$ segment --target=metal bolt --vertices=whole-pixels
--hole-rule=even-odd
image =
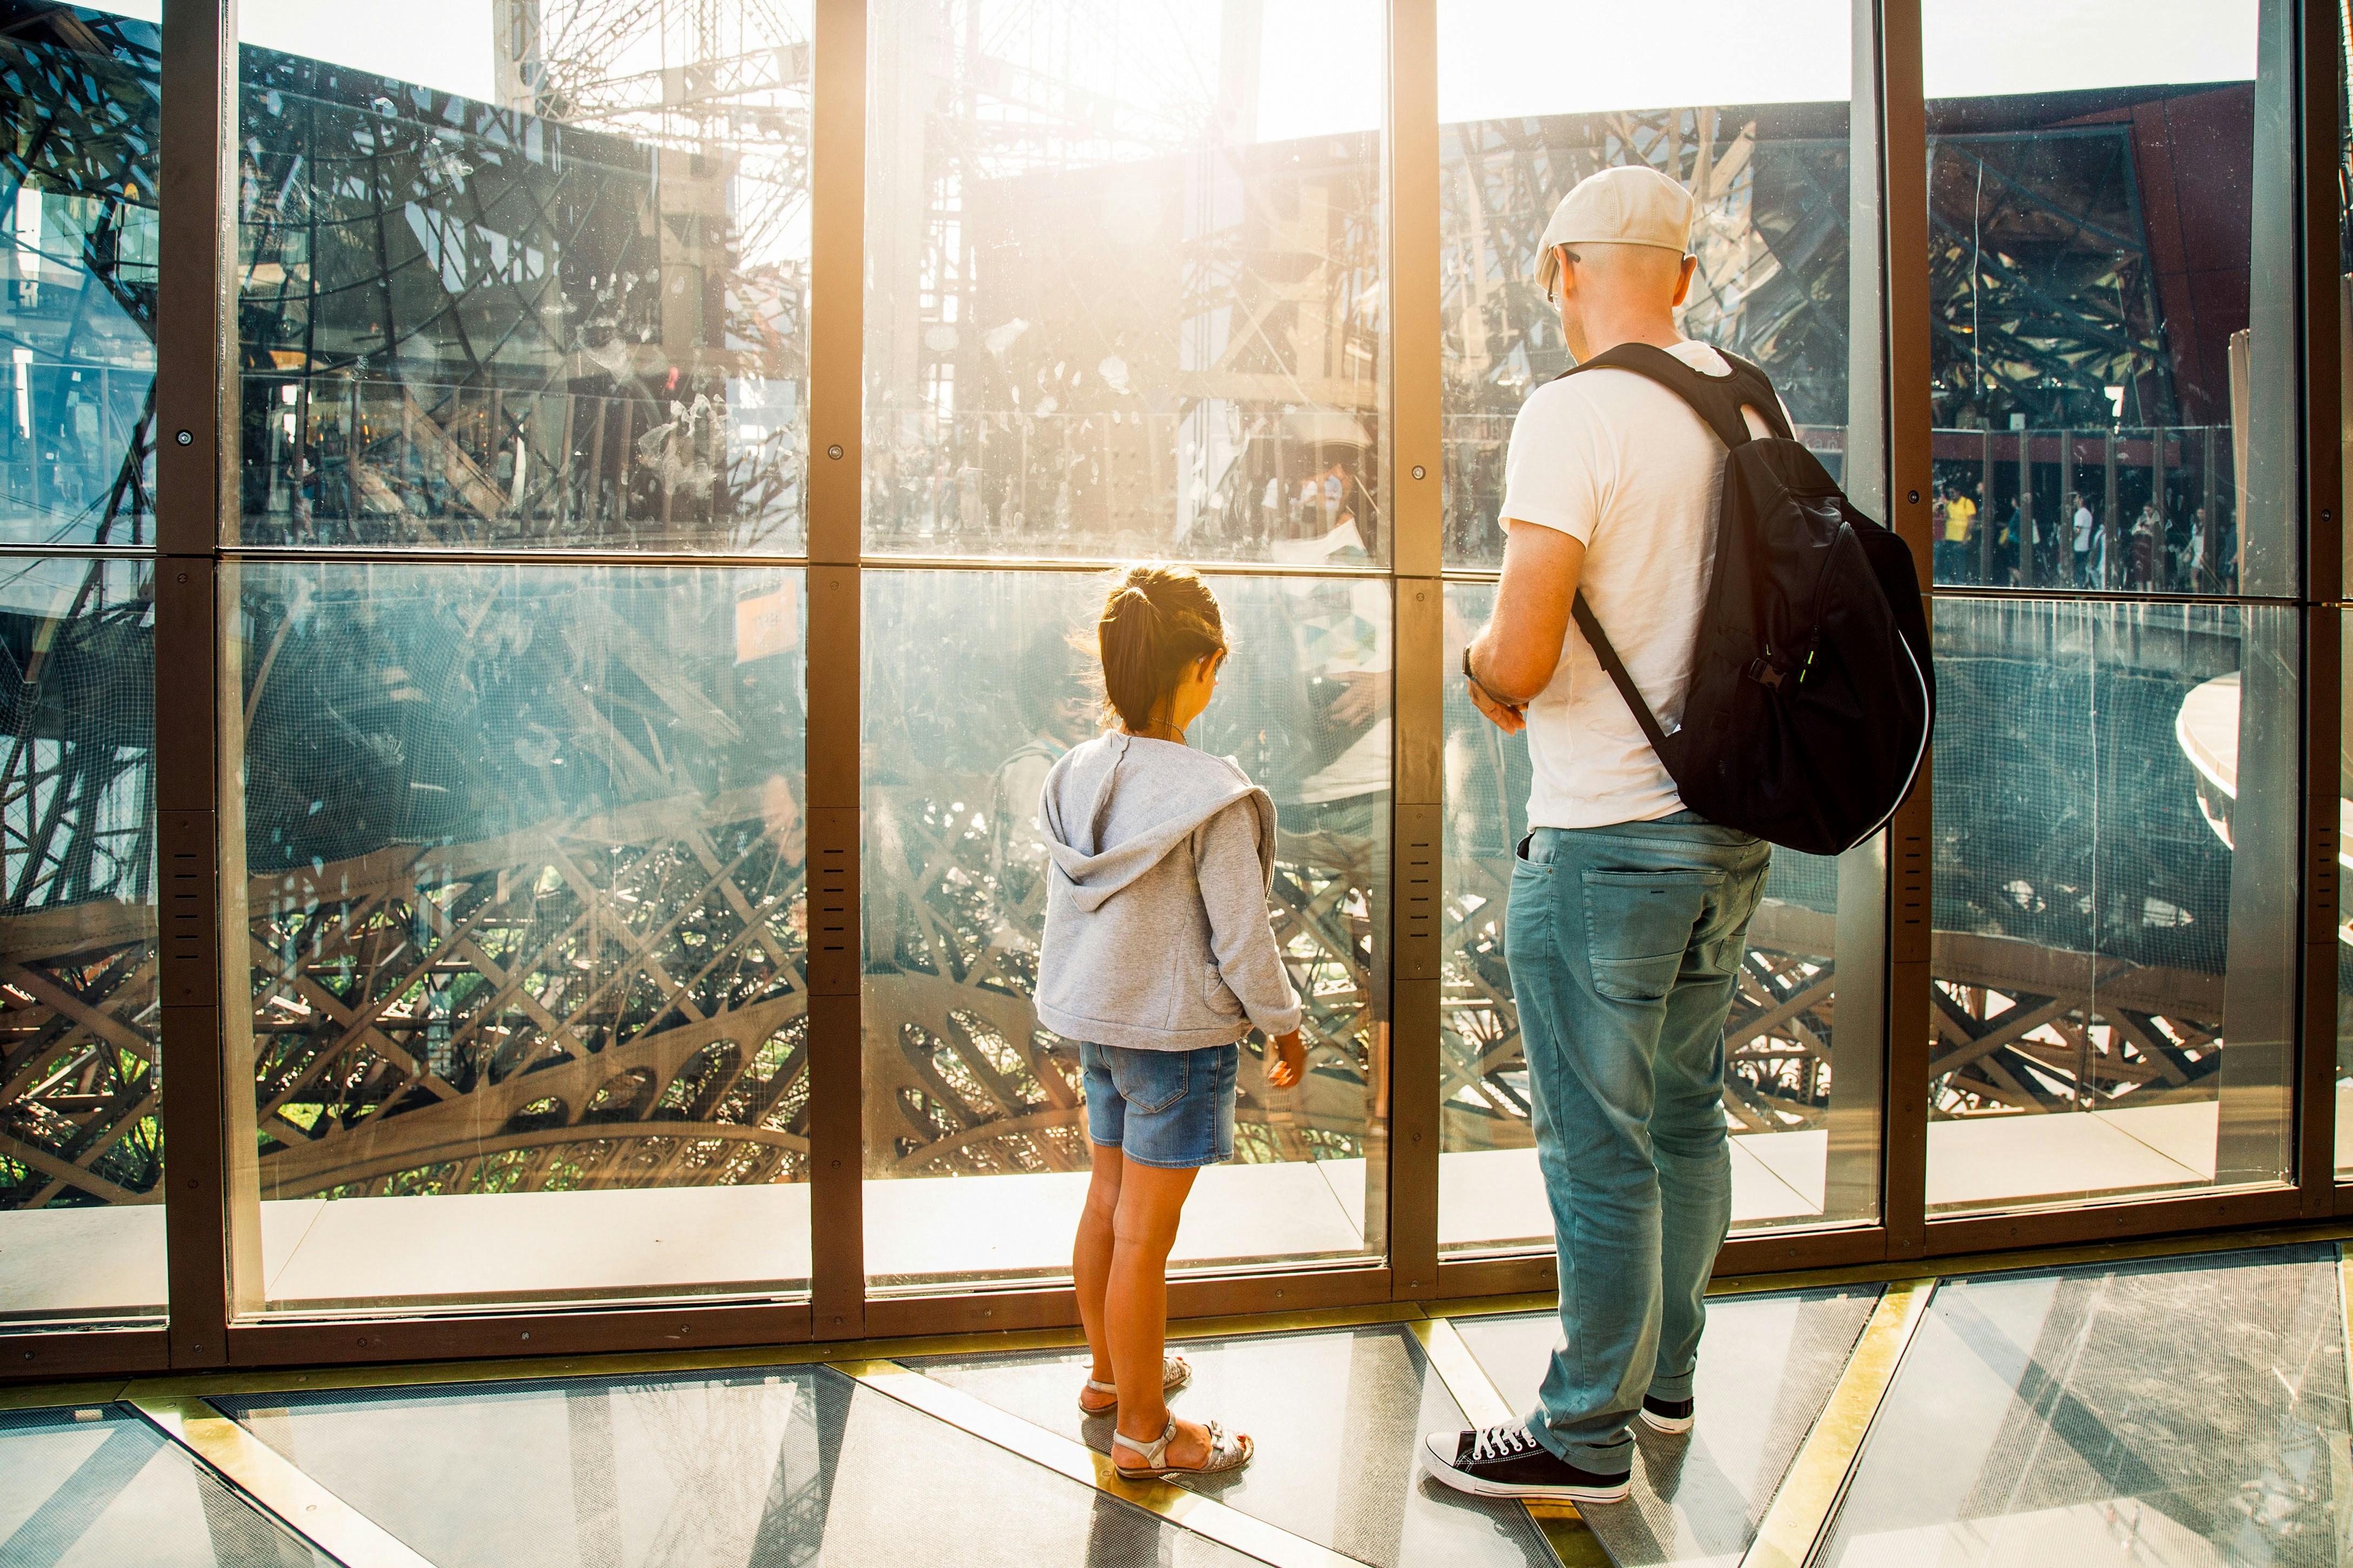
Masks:
[[[1411,477],[1418,481],[1426,478],[1426,469],[1424,466],[1417,464],[1411,469]]]
[[[183,429],[176,433],[175,438],[176,444],[185,447],[192,444],[194,438],[190,430]]]
[[[1917,504],[1920,500],[1920,492],[1916,489],[1913,489],[1907,492],[1907,500],[1909,503]]]
[[[827,455],[830,459],[839,460],[844,456],[844,448],[839,444],[829,445],[827,450]]]

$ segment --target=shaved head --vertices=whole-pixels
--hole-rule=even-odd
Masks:
[[[1576,260],[1563,267],[1556,252],[1552,269],[1565,340],[1572,354],[1580,359],[1630,337],[1677,339],[1672,312],[1685,297],[1696,258],[1655,245],[1589,242],[1565,247]]]

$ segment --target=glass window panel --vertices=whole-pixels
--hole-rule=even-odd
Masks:
[[[59,7],[17,7],[0,43],[0,110],[13,155],[0,184],[0,339],[8,358],[0,378],[0,543],[64,545],[153,543],[153,324],[156,287],[159,39],[154,23]]]
[[[1721,47],[1661,55],[1644,23],[1504,0],[1450,0],[1440,8],[1445,561],[1458,570],[1500,563],[1504,462],[1513,419],[1531,390],[1570,366],[1557,317],[1532,275],[1537,242],[1555,205],[1579,179],[1606,166],[1641,162],[1673,174],[1700,198],[1694,243],[1700,263],[1680,324],[1686,334],[1760,363],[1773,378],[1802,438],[1868,510],[1879,504],[1876,307],[1850,297],[1849,235],[1859,211],[1868,235],[1877,224],[1870,148],[1851,140],[1849,100],[1854,26],[1846,5],[1818,0],[1766,14],[1733,5],[1706,5],[1704,26]],[[1832,1070],[1841,889],[1848,883],[1851,921],[1883,896],[1874,850],[1860,851],[1854,868],[1778,848],[1727,1030],[1726,1121],[1733,1138],[1736,1229],[1852,1223],[1877,1216],[1879,1088],[1875,1021],[1861,1029],[1867,1059]],[[1504,900],[1530,784],[1525,742],[1493,731],[1451,679],[1446,708],[1446,945],[1440,1243],[1455,1251],[1548,1245],[1553,1234],[1529,1131],[1526,1076],[1504,954]],[[1447,669],[1491,611],[1493,586],[1462,581],[1447,587]],[[1851,380],[1865,423],[1850,429]],[[1493,40],[1508,36],[1521,46],[1499,55]],[[1847,466],[1849,444],[1870,459]]]
[[[1933,437],[1938,506],[1936,577],[1938,584],[2189,594],[2294,594],[2296,582],[2291,431],[2295,416],[2292,304],[2293,74],[2285,65],[2292,7],[2242,0],[2062,0],[1988,9],[1979,0],[1924,0],[1924,69],[1927,102]]]
[[[1065,1275],[1090,1164],[1075,1044],[1042,1030],[1030,1005],[1045,900],[1037,794],[1054,759],[1097,731],[1101,688],[1091,645],[1106,579],[1084,573],[869,572],[865,590],[864,897],[867,1268],[882,1288]],[[1204,1170],[1176,1245],[1176,1268],[1379,1254],[1386,1113],[1391,618],[1386,578],[1213,577],[1233,647],[1215,700],[1190,736],[1202,750],[1233,757],[1278,802],[1277,875],[1269,911],[1295,985],[1307,1004],[1308,1082],[1289,1091],[1265,1088],[1255,1044],[1243,1046],[1234,1163]]]
[[[2288,607],[2184,603],[2053,602],[1951,597],[1937,603],[1935,632],[1940,700],[1935,787],[1935,902],[1927,1194],[1932,1213],[2281,1181],[2290,1167],[2290,1051],[2295,990],[2296,615]]]
[[[1444,1088],[1439,1240],[1447,1251],[1550,1246],[1553,1227],[1534,1150],[1526,1067],[1506,963],[1505,906],[1515,845],[1524,833],[1530,769],[1525,736],[1506,736],[1478,714],[1459,680],[1449,685],[1445,731],[1445,946],[1441,1055]],[[1834,1055],[1839,861],[1777,848],[1726,1030],[1725,1121],[1732,1140],[1735,1230],[1869,1220],[1876,1215],[1878,1076],[1868,1063],[1840,1079]],[[1446,587],[1446,651],[1451,668],[1465,638],[1491,615],[1495,592],[1488,584],[1454,583]],[[1876,1056],[1875,1030],[1856,1040],[1854,1049]]]
[[[152,577],[143,562],[17,559],[0,569],[0,1320],[53,1321],[161,1312],[165,1298],[157,1029]]]
[[[272,1307],[634,1296],[684,1289],[790,1290],[807,1279],[803,573],[794,570],[247,563],[224,605],[227,658],[244,694],[241,796],[254,995],[236,1051],[250,1052],[263,1256]]]
[[[260,26],[240,54],[240,264],[244,456],[240,540],[270,545],[480,545],[797,553],[802,546],[807,226],[807,5],[614,10],[581,0],[473,9],[446,32],[361,0],[303,6],[299,26]]]
[[[871,551],[1095,559],[1158,552],[1207,560],[1378,562],[1388,559],[1384,215],[1379,135],[1386,13],[1377,0],[1242,6],[1214,0],[1046,0],[1014,12],[900,0],[871,7],[867,226],[865,538]]]
[[[1757,363],[1773,379],[1799,436],[1838,477],[1845,468],[1851,353],[1866,356],[1864,405],[1876,398],[1876,316],[1850,309],[1850,231],[1856,195],[1848,105],[1853,26],[1843,0],[1814,0],[1766,11],[1721,0],[1680,9],[1678,27],[1712,40],[1705,50],[1659,50],[1652,19],[1511,0],[1444,0],[1440,19],[1445,554],[1451,567],[1500,563],[1504,468],[1512,419],[1533,388],[1570,368],[1557,315],[1534,277],[1537,243],[1556,205],[1578,180],[1606,166],[1647,163],[1683,182],[1700,200],[1693,243],[1700,263],[1680,320],[1683,332]],[[1858,479],[1858,503],[1875,508],[1875,487]]]

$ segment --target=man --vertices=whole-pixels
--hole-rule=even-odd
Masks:
[[[2073,530],[2073,549],[2075,563],[2075,581],[2079,587],[2094,587],[2092,555],[2094,535],[2094,517],[2080,493],[2071,492],[2072,521]]]
[[[1936,541],[1936,581],[1948,584],[1956,580],[1956,557],[1960,554],[1951,524],[1951,489],[1940,483],[1929,495],[1929,537]]]
[[[1581,588],[1645,699],[1669,731],[1682,714],[1710,575],[1726,449],[1685,403],[1643,376],[1606,368],[1538,387],[1516,417],[1502,507],[1507,545],[1492,621],[1464,653],[1472,701],[1505,732],[1527,732],[1534,778],[1507,907],[1507,954],[1529,1070],[1533,1130],[1556,1227],[1564,1343],[1556,1351],[1525,1421],[1427,1438],[1425,1465],[1447,1485],[1487,1496],[1610,1502],[1629,1494],[1635,1420],[1663,1435],[1689,1431],[1705,1285],[1730,1221],[1731,1181],[1723,1092],[1723,1031],[1768,862],[1764,842],[1688,812],[1630,711],[1569,619],[1572,598]],[[1721,355],[1682,336],[1674,321],[1696,265],[1686,250],[1694,204],[1679,184],[1647,167],[1611,168],[1579,184],[1556,209],[1538,252],[1539,279],[1558,311],[1567,350],[1581,363],[1628,342],[1656,344],[1705,374],[1729,374]]]
[[[1945,489],[1943,539],[1950,545],[1954,557],[1954,568],[1947,581],[1961,584],[1975,582],[1975,531],[1976,503],[1966,493],[1957,491],[1948,485]]]

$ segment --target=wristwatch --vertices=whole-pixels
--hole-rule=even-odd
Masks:
[[[1461,672],[1469,686],[1503,706],[1511,706],[1504,703],[1479,680],[1472,669],[1470,645],[1466,643],[1461,654]]]

